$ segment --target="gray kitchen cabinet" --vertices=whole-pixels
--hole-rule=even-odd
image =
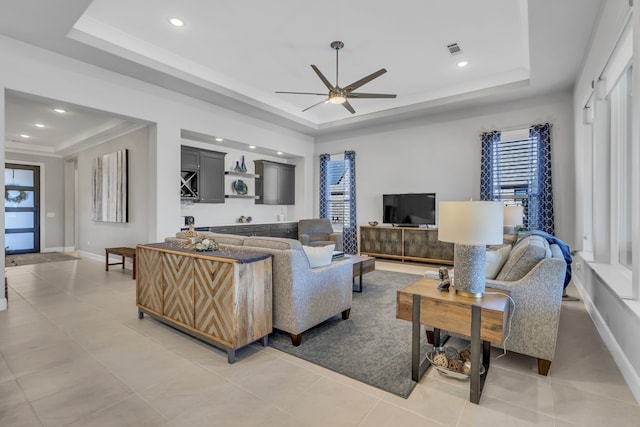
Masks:
[[[181,197],[184,199],[190,199],[202,203],[225,203],[224,186],[224,158],[227,153],[199,149],[191,147],[181,146]]]
[[[287,164],[263,160],[255,160],[255,172],[260,176],[256,180],[256,195],[260,197],[255,202],[256,204],[279,205],[291,205],[295,204],[295,166]]]
[[[185,146],[181,146],[181,170],[186,171],[198,171],[199,165],[200,164],[199,155],[200,150],[192,147]]]

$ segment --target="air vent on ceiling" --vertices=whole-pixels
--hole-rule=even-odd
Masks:
[[[461,49],[458,43],[453,43],[448,45],[447,44],[447,49],[448,49],[451,55],[461,54]]]

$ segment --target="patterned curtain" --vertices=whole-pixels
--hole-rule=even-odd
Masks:
[[[480,199],[489,201],[494,200],[494,190],[500,186],[499,179],[499,174],[493,174],[495,158],[494,153],[495,144],[500,141],[501,131],[492,131],[490,132],[485,132],[481,134],[482,147],[481,148],[481,170],[480,193]]]
[[[329,218],[329,211],[330,189],[328,177],[328,166],[331,158],[330,154],[322,154],[320,155],[319,194],[319,218]]]
[[[344,151],[345,165],[345,175],[348,175],[348,179],[349,187],[348,191],[349,213],[348,224],[346,220],[343,229],[343,251],[348,254],[358,254],[358,248],[357,222],[356,207],[356,172],[355,151]]]
[[[535,140],[538,152],[539,166],[537,169],[537,178],[538,188],[530,187],[528,197],[529,202],[528,213],[528,225],[530,230],[541,230],[549,234],[554,235],[554,220],[552,188],[551,151],[550,124],[547,123],[539,125],[535,125],[530,128],[529,135],[531,139]]]

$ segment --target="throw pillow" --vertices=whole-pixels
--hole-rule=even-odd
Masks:
[[[336,245],[328,245],[326,246],[303,246],[303,249],[309,261],[310,267],[313,268],[324,266],[331,264],[332,259],[332,255]]]
[[[540,260],[550,257],[551,253],[548,242],[543,237],[534,235],[529,235],[517,243],[513,248],[507,261],[496,277],[497,280],[506,281],[515,281],[520,279],[526,275]]]
[[[498,248],[492,249],[487,249],[486,254],[486,279],[495,279],[498,273],[505,263],[509,256],[511,249],[511,245],[505,245]]]

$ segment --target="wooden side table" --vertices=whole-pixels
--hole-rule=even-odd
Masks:
[[[471,350],[470,401],[477,404],[480,399],[485,380],[489,370],[490,354],[490,342],[502,344],[507,327],[509,304],[508,291],[487,288],[482,298],[463,297],[456,294],[452,288],[450,292],[440,292],[437,288],[439,281],[431,279],[421,279],[397,292],[396,318],[412,321],[412,380],[418,381],[430,365],[428,359],[420,363],[420,324],[428,325],[434,327],[434,346],[440,346],[440,329],[471,337]],[[486,371],[480,376],[480,362]],[[501,294],[491,294],[497,291]]]

